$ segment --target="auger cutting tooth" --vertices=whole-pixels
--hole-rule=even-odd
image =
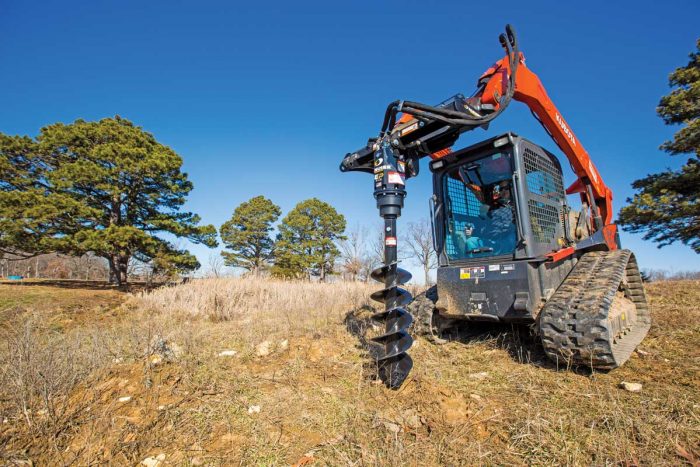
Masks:
[[[403,353],[390,360],[385,360],[380,362],[379,371],[382,381],[391,389],[397,389],[402,385],[412,368],[413,362],[410,356],[405,353]]]

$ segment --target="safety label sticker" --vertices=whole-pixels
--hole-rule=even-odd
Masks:
[[[403,136],[411,132],[416,130],[419,126],[419,124],[420,123],[416,122],[400,131],[400,135]]]
[[[480,267],[460,268],[460,279],[477,279],[485,277],[485,267],[481,266]]]
[[[498,271],[500,270],[500,265],[490,265],[489,264],[488,269],[489,272]]]
[[[404,180],[404,176],[398,172],[389,172],[388,175],[388,182],[392,184],[396,184],[403,185],[405,184]]]
[[[385,245],[388,246],[395,246],[397,245],[397,241],[396,237],[386,237],[385,240]]]
[[[506,271],[514,271],[515,267],[514,264],[504,264],[503,266],[503,270]]]

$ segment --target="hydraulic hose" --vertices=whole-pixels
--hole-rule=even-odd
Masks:
[[[445,108],[432,106],[412,101],[394,101],[388,105],[381,128],[380,137],[384,136],[394,126],[396,114],[400,112],[408,113],[418,118],[437,120],[454,127],[477,126],[490,122],[502,113],[511,101],[515,91],[515,81],[520,58],[520,53],[515,32],[511,25],[506,25],[506,34],[499,35],[499,41],[506,51],[509,62],[510,73],[506,91],[501,100],[498,110],[492,113],[478,116]]]

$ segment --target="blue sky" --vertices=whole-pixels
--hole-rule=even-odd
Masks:
[[[240,202],[262,193],[281,206],[285,213],[301,200],[316,196],[330,203],[347,217],[349,225],[376,225],[379,220],[372,196],[372,177],[361,173],[341,174],[336,167],[345,153],[361,147],[369,136],[376,135],[387,103],[399,97],[434,104],[456,93],[472,93],[477,77],[502,54],[497,38],[507,21],[515,25],[529,67],[540,76],[549,94],[592,157],[613,193],[616,211],[632,193],[630,181],[667,167],[679,168],[684,158],[668,156],[657,147],[677,129],[665,126],[654,112],[660,96],[668,92],[667,74],[685,64],[699,34],[700,2],[462,2],[296,2],[58,1],[41,3],[0,0],[0,132],[33,135],[45,124],[120,115],[140,125],[182,155],[194,188],[186,207],[200,214],[205,222],[221,225]],[[563,157],[523,104],[515,102],[487,131],[477,130],[462,136],[458,148],[512,129]],[[699,269],[700,257],[681,244],[661,249],[637,236],[622,234],[623,246],[635,250],[642,267],[674,270]],[[426,216],[432,181],[424,164],[422,176],[410,180],[402,224]],[[210,251],[197,245],[191,249],[205,265]]]

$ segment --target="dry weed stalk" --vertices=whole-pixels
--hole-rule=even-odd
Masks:
[[[71,389],[91,372],[103,365],[107,360],[108,354],[103,339],[88,330],[67,334],[52,334],[42,336],[38,328],[37,318],[30,315],[18,324],[9,326],[3,332],[2,339],[6,346],[0,354],[0,376],[2,396],[11,402],[23,417],[29,429],[37,433],[43,433],[65,422],[65,403]]]

